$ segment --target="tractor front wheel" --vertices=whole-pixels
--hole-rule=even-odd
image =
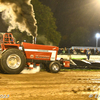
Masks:
[[[57,61],[52,62],[50,63],[49,68],[50,72],[55,73],[59,72],[61,67],[60,63]]]
[[[26,60],[24,55],[23,52],[17,49],[8,49],[7,51],[2,54],[1,60],[1,64],[0,68],[4,73],[13,74],[17,74],[21,72],[24,68],[26,63]]]

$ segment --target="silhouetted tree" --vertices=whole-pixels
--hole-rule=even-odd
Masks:
[[[56,23],[55,25],[56,20],[53,16],[53,13],[52,13],[50,8],[44,5],[40,2],[37,0],[32,0],[32,5],[33,3],[36,18],[37,22],[38,30],[38,35],[42,35],[43,37],[43,34],[46,39],[47,37],[47,41],[51,42],[55,45],[59,45],[59,44],[61,37],[60,32],[59,32],[55,29],[57,29]],[[43,41],[42,39],[41,41]],[[38,36],[37,37],[38,39]]]

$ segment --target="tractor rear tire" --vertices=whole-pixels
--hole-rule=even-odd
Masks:
[[[54,73],[58,73],[60,70],[61,66],[59,62],[57,61],[53,61],[55,62],[51,62],[49,66],[49,68],[50,72]]]
[[[23,52],[17,49],[12,48],[14,49],[9,49],[5,52],[3,53],[1,59],[1,63],[0,64],[1,64],[0,68],[2,71],[3,72],[9,74],[19,74],[24,68],[26,64],[26,59]]]
[[[6,50],[1,52],[0,55],[0,71],[1,73],[5,73],[1,66],[1,60],[2,54],[8,50],[9,49]]]

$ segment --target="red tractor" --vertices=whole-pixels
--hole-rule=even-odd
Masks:
[[[2,52],[0,56],[0,69],[2,73],[15,74],[17,74],[21,72],[26,66],[29,67],[33,65],[34,63],[38,64],[42,63],[48,71],[55,73],[59,72],[62,65],[65,64],[64,66],[65,66],[69,63],[65,63],[64,61],[57,60],[57,56],[58,50],[59,48],[55,46],[51,46],[43,45],[34,44],[23,42],[20,44],[16,44],[14,40],[13,35],[10,33],[6,33],[4,34],[3,35],[3,43],[1,44]]]

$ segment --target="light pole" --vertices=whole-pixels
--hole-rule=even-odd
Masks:
[[[96,47],[98,47],[98,39],[100,36],[100,34],[98,32],[96,35]]]

